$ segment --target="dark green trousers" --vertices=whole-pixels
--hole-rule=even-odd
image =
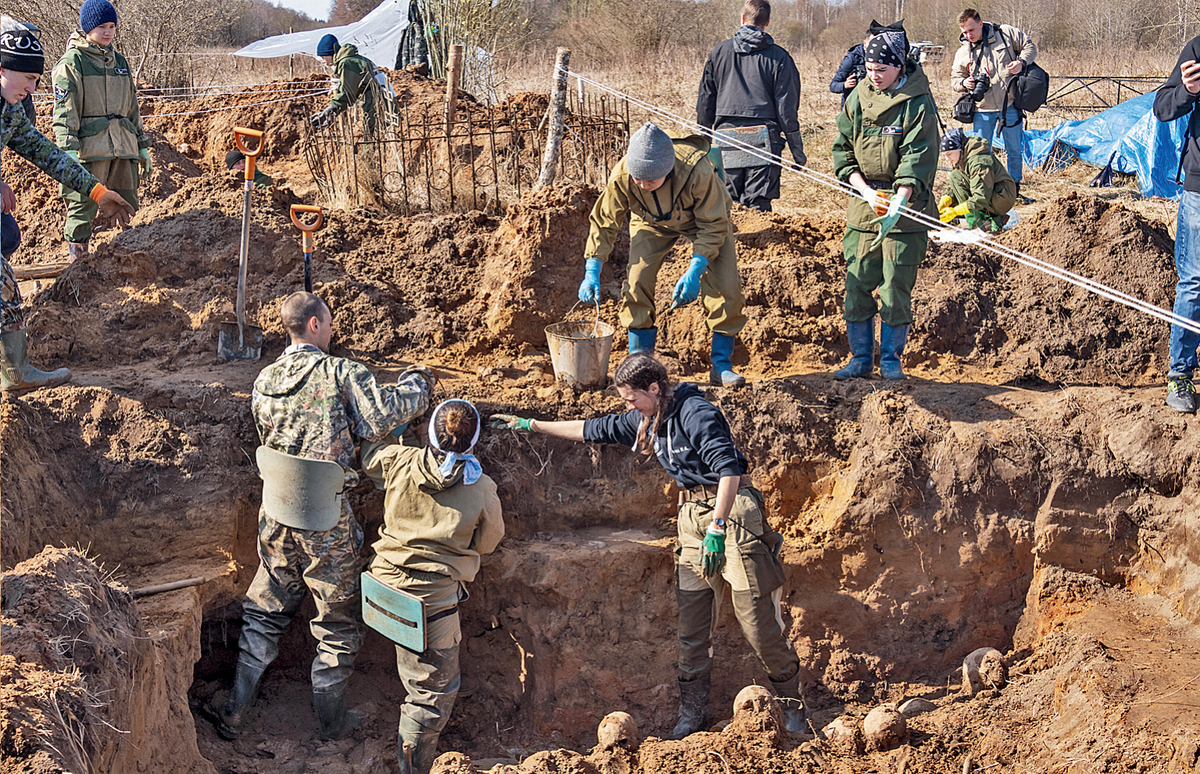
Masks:
[[[843,242],[847,269],[844,319],[848,322],[862,322],[872,319],[877,313],[885,324],[895,327],[910,324],[913,320],[911,298],[919,264],[924,259],[928,242],[928,231],[889,234],[878,248],[871,250],[870,245],[877,233],[847,228]],[[879,298],[878,303],[873,295],[877,289]]]

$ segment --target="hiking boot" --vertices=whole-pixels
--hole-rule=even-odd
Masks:
[[[1017,181],[1016,186],[1017,190],[1016,199],[1016,204],[1027,205],[1033,203],[1035,200],[1021,193],[1021,183]]]
[[[1191,378],[1184,376],[1168,377],[1166,405],[1179,413],[1195,414],[1196,408],[1195,389]]]
[[[707,709],[711,679],[711,674],[707,674],[689,681],[679,680],[680,700],[680,714],[678,722],[668,738],[672,740],[680,740],[704,728],[708,721],[708,714]]]

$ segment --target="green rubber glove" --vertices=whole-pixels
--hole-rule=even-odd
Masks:
[[[870,221],[871,225],[878,225],[880,231],[870,245],[871,250],[877,249],[891,229],[895,226],[901,215],[901,210],[908,205],[908,197],[901,193],[896,193],[889,201],[889,207],[885,214]]]
[[[491,422],[490,425],[493,430],[510,430],[518,432],[532,432],[532,419],[519,417],[514,415],[498,414],[493,414],[490,418]]]
[[[148,148],[144,148],[139,151],[139,161],[142,175],[147,176],[151,174],[153,170],[153,163]]]
[[[709,578],[720,574],[726,563],[725,552],[725,529],[714,524],[710,523],[701,548],[701,561],[703,577]]]
[[[80,163],[79,154],[78,150],[66,150],[65,153],[73,160],[78,163]]]

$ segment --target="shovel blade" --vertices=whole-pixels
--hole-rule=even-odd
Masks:
[[[260,326],[243,324],[241,337],[239,334],[239,327],[237,321],[224,321],[220,323],[218,342],[218,362],[225,362],[233,360],[259,360],[261,355],[263,336],[263,331]]]

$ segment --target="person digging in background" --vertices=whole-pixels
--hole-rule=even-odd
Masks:
[[[35,31],[23,27],[0,30],[0,93],[4,97],[0,107],[0,144],[26,159],[66,187],[90,198],[105,216],[126,224],[134,209],[115,192],[110,191],[74,159],[58,148],[31,124],[21,102],[33,94],[44,71],[44,53]],[[26,329],[20,288],[8,260],[20,244],[20,231],[13,214],[17,205],[16,195],[6,183],[0,182],[0,210],[3,214],[0,269],[0,391],[17,394],[41,387],[62,384],[70,379],[70,371],[64,367],[47,373],[34,368],[28,361]]]
[[[225,157],[225,162],[228,169],[238,173],[242,176],[244,172],[246,163],[244,154],[238,149],[233,149],[228,152]],[[263,189],[268,188],[274,185],[273,178],[265,174],[260,167],[256,165],[253,181],[256,188]]]
[[[1157,119],[1164,122],[1173,121],[1191,113],[1176,175],[1177,182],[1180,170],[1185,173],[1177,215],[1177,229],[1174,254],[1178,279],[1173,312],[1200,324],[1200,112],[1195,108],[1200,97],[1200,37],[1195,37],[1185,45],[1167,81],[1157,92],[1154,104],[1154,113]],[[1197,348],[1200,343],[1200,335],[1172,324],[1169,343],[1170,369],[1168,376],[1166,404],[1180,413],[1193,413],[1197,410],[1193,379],[1197,366]]]
[[[776,44],[766,30],[769,24],[771,8],[768,0],[746,0],[741,12],[741,25],[734,37],[721,43],[711,51],[705,63],[697,99],[697,122],[704,127],[717,130],[742,129],[737,140],[780,156],[786,143],[796,164],[803,166],[807,163],[797,112],[801,85],[796,65],[788,52]],[[781,165],[756,159],[751,162],[734,161],[749,154],[735,152],[725,163],[726,185],[733,200],[745,206],[769,212],[772,200],[780,198]],[[746,133],[753,128],[767,130],[756,134]],[[754,166],[741,167],[743,162]]]
[[[473,404],[464,400],[448,400],[436,407],[429,422],[429,447],[415,447],[388,441],[363,441],[361,452],[364,473],[385,492],[384,518],[369,571],[379,580],[425,601],[426,650],[419,653],[396,644],[397,668],[406,696],[401,708],[397,742],[402,774],[429,774],[437,749],[438,738],[449,719],[460,685],[459,650],[461,638],[460,602],[467,598],[465,584],[473,581],[480,567],[480,556],[494,551],[505,532],[496,484],[482,470],[472,451],[480,433],[481,419]],[[413,746],[410,769],[404,753],[405,741]]]
[[[240,734],[247,710],[253,705],[263,674],[279,653],[279,642],[308,591],[312,593],[317,611],[309,626],[318,648],[310,671],[320,738],[337,739],[361,722],[357,712],[347,710],[344,695],[362,639],[360,593],[363,534],[344,494],[358,482],[353,467],[356,442],[382,438],[427,409],[435,382],[431,370],[418,366],[403,373],[396,385],[380,385],[364,365],[328,355],[333,319],[328,306],[316,295],[299,290],[284,299],[279,310],[291,343],[277,360],[261,371],[254,384],[251,407],[262,446],[279,453],[259,456],[264,493],[281,470],[291,472],[286,481],[314,480],[329,461],[341,466],[333,489],[316,497],[291,498],[285,512],[267,513],[267,496],[259,512],[258,569],[243,601],[244,616],[234,683],[224,706],[206,708],[223,738],[234,739]],[[332,528],[317,530],[287,525],[310,522],[312,504],[326,501],[335,497],[339,510]],[[262,460],[283,457],[286,467],[264,467]]]
[[[378,69],[372,61],[358,54],[358,48],[352,44],[340,45],[335,35],[327,34],[318,41],[317,54],[319,58],[334,69],[338,84],[330,105],[321,111],[311,116],[310,120],[316,127],[325,127],[337,116],[361,100],[367,134],[375,134],[378,120],[376,89],[372,87]]]
[[[1023,117],[1008,97],[1010,81],[1036,60],[1037,46],[1021,29],[1008,25],[982,22],[979,11],[968,7],[958,17],[962,46],[955,52],[951,73],[951,86],[956,96],[974,92],[977,86],[984,91],[976,101],[972,131],[990,144],[1000,122],[1006,157],[1007,168],[1017,187],[1018,197],[1025,203],[1033,201],[1020,196],[1023,162]]]
[[[1003,229],[1008,213],[1016,202],[1016,184],[992,151],[989,143],[978,137],[968,137],[960,128],[950,128],[941,139],[940,148],[943,159],[951,168],[949,176],[949,193],[942,198],[939,204],[939,217],[944,224],[960,218],[968,228],[979,228],[995,233]]]
[[[733,371],[732,357],[736,336],[745,325],[744,304],[730,213],[733,201],[707,155],[711,143],[696,134],[673,138],[649,121],[632,135],[626,156],[617,163],[603,192],[591,211],[589,234],[585,249],[585,276],[577,295],[582,303],[600,303],[600,269],[612,252],[618,231],[629,217],[630,248],[628,274],[621,297],[620,322],[628,329],[629,353],[653,352],[657,336],[654,296],[658,274],[665,257],[680,236],[691,240],[693,253],[689,267],[673,288],[672,309],[702,298],[712,336],[710,382],[719,386],[744,386],[745,380]]]
[[[854,89],[837,118],[837,134],[832,148],[835,175],[859,193],[850,197],[843,246],[847,267],[844,317],[852,356],[849,364],[833,374],[838,379],[872,376],[875,341],[874,317],[880,315],[880,375],[886,379],[904,379],[901,357],[912,318],[911,296],[919,264],[927,253],[928,226],[901,215],[906,207],[934,216],[936,209],[931,190],[936,171],[939,140],[935,108],[928,81],[919,65],[908,59],[908,43],[904,31],[891,29],[871,38],[865,51],[869,83]],[[872,294],[878,288],[879,302]]]
[[[154,167],[148,150],[152,142],[143,129],[135,84],[127,60],[113,46],[117,23],[116,10],[108,0],[85,0],[79,15],[80,30],[71,34],[66,51],[53,70],[54,103],[53,126],[57,145],[80,162],[105,185],[118,193],[136,210],[138,206],[137,192],[140,176],[149,175]],[[97,205],[85,194],[63,185],[60,193],[68,204],[64,232],[71,262],[86,255],[97,211]]]
[[[743,633],[764,668],[784,706],[785,726],[792,733],[805,733],[806,713],[801,689],[799,659],[782,626],[781,602],[785,571],[777,555],[783,538],[771,529],[764,514],[762,493],[746,478],[748,462],[735,445],[726,417],[693,384],[672,384],[664,366],[647,353],[628,356],[614,373],[614,383],[629,411],[584,421],[545,421],[500,414],[492,416],[492,428],[539,433],[575,441],[620,444],[648,456],[653,455],[681,489],[675,550],[678,612],[680,718],[669,738],[681,739],[707,726],[708,700],[713,663],[712,638],[716,610],[727,586],[731,589],[734,612]]]

